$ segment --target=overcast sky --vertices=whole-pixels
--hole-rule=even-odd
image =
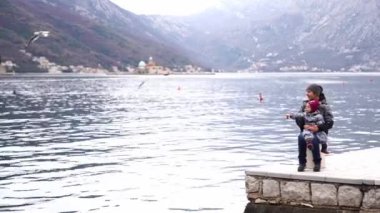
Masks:
[[[132,12],[139,14],[150,14],[171,15],[187,15],[196,13],[217,4],[218,0],[110,0],[122,7]]]

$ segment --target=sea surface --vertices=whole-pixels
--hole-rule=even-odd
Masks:
[[[245,191],[244,170],[269,164],[294,164],[296,170],[297,150],[296,136],[299,132],[293,120],[285,120],[285,113],[298,111],[305,96],[305,89],[309,83],[320,83],[323,87],[335,118],[335,125],[329,135],[329,150],[334,154],[380,146],[380,74],[309,74],[221,74],[206,76],[136,76],[114,77],[7,77],[0,78],[0,212],[144,212],[223,212],[228,213],[243,212],[247,203]],[[261,92],[265,100],[261,104],[258,96]]]

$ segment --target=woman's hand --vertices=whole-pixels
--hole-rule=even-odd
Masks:
[[[314,133],[319,131],[319,129],[317,125],[304,125],[304,129],[306,129]]]

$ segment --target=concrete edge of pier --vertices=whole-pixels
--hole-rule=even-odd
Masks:
[[[303,172],[297,172],[297,165],[271,165],[263,167],[255,168],[246,172],[246,189],[247,197],[250,202],[247,206],[246,213],[256,212],[274,212],[281,209],[281,212],[295,212],[293,211],[308,212],[380,212],[380,169],[378,169],[380,162],[380,148],[374,148],[372,149],[348,152],[343,154],[326,156],[326,168],[321,170],[321,172],[314,172],[310,169]]]

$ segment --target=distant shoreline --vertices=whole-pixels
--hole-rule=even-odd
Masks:
[[[16,74],[10,73],[1,73],[0,78],[36,78],[63,77],[76,78],[95,77],[104,78],[130,76],[166,76],[201,76],[224,75],[247,76],[257,76],[274,75],[281,76],[300,75],[304,75],[306,74],[315,76],[322,75],[328,75],[335,76],[333,75],[342,76],[380,76],[380,72],[229,72],[213,73],[203,72],[201,73],[173,73],[168,75],[150,74],[121,73],[104,74],[100,73],[99,74],[91,73],[64,73],[60,74],[38,73],[14,73]]]
[[[169,76],[174,75],[172,76],[181,75],[185,75],[183,76],[190,75],[215,75],[215,73],[210,73],[204,72],[206,73],[172,73],[168,75],[156,74],[146,74],[126,73],[112,73],[108,74],[102,73],[62,73],[58,74],[42,73],[2,73],[1,72],[0,77],[16,77],[14,78],[21,77],[108,77],[129,76]]]

